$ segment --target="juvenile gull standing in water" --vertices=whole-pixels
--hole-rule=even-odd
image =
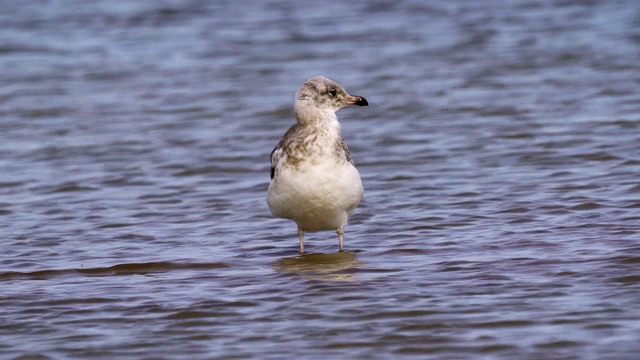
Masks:
[[[341,136],[340,125],[335,112],[348,105],[368,106],[367,100],[359,96],[351,96],[337,83],[323,76],[309,78],[297,92],[294,106],[297,123],[290,127],[271,153],[271,181],[268,191],[267,203],[273,215],[282,218],[293,220],[297,223],[300,243],[300,254],[304,253],[304,231],[311,232],[326,230],[336,230],[338,235],[340,251],[344,251],[343,242],[343,232],[349,217],[363,197],[363,188],[359,173],[354,164],[347,146]]]

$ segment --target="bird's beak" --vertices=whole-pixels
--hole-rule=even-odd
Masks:
[[[364,97],[358,96],[350,96],[346,98],[345,103],[345,104],[350,105],[364,106],[368,106],[368,102]]]

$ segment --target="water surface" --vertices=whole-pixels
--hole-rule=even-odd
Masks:
[[[318,3],[281,1],[239,2],[3,2],[0,6],[0,230],[0,358],[171,358],[231,358],[602,359],[638,359],[640,346],[640,10],[635,1],[504,1],[492,2],[445,2],[397,1]],[[334,232],[308,234],[305,244],[310,255],[299,258],[295,224],[271,217],[265,200],[269,177],[268,154],[292,121],[293,94],[305,79],[323,73],[354,93],[368,98],[370,107],[341,110],[343,133],[363,178],[366,196],[345,232],[346,253],[339,253]]]

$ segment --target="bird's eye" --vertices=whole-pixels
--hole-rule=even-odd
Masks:
[[[331,89],[330,88],[329,93],[332,97],[335,97],[337,93],[336,89]]]

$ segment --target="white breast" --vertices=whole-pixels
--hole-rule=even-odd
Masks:
[[[305,231],[334,230],[341,226],[346,226],[348,218],[361,200],[363,195],[363,188],[359,173],[353,165],[341,159],[337,159],[333,156],[311,157],[293,167],[286,164],[286,159],[278,166],[276,174],[269,187],[267,201],[273,215],[293,220]]]

